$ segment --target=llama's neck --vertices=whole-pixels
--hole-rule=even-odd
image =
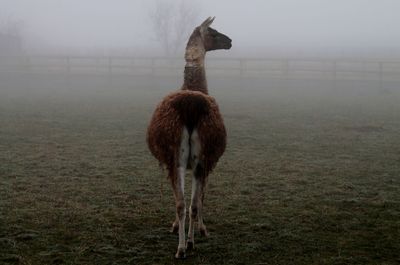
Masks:
[[[186,63],[184,71],[184,81],[183,85],[181,89],[186,90],[199,91],[208,94],[207,82],[204,64],[205,56],[206,52],[202,43],[201,39],[196,35],[192,35],[190,39],[186,48],[185,57]]]
[[[184,83],[182,87],[182,90],[186,90],[199,91],[208,94],[207,82],[206,77],[204,65],[202,66],[195,65],[189,64],[187,63],[184,70]]]

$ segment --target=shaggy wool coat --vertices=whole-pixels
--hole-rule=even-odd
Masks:
[[[182,132],[185,126],[190,134],[195,130],[197,130],[201,143],[200,164],[204,170],[202,170],[203,177],[207,177],[213,169],[226,148],[226,130],[217,104],[214,98],[201,92],[186,90],[180,90],[167,95],[160,103],[155,110],[148,128],[147,135],[147,140],[148,146],[151,152],[158,160],[163,165],[168,169],[170,179],[174,182],[176,177],[179,158],[179,151],[182,138]]]

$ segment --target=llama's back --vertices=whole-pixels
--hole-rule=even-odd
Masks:
[[[195,129],[199,136],[201,144],[200,160],[203,162],[207,174],[214,168],[219,158],[224,152],[226,144],[226,133],[222,118],[220,114],[218,106],[213,98],[200,92],[186,90],[174,92],[165,97],[157,107],[154,113],[148,128],[147,137],[147,141],[149,148],[154,156],[158,159],[160,163],[166,165],[168,169],[173,170],[176,168],[181,138],[184,127],[186,127],[190,135]]]

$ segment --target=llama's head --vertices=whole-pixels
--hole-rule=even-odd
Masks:
[[[197,28],[200,32],[203,42],[205,50],[208,51],[222,49],[230,49],[232,46],[232,40],[227,36],[210,27],[210,26],[213,22],[215,18],[216,17],[210,18],[212,17],[209,17]]]
[[[210,17],[203,22],[200,26],[196,27],[191,35],[187,44],[185,54],[185,58],[187,62],[194,62],[201,63],[204,61],[205,53],[209,51],[221,49],[230,49],[232,46],[232,40],[227,36],[221,33],[210,27],[215,18]]]

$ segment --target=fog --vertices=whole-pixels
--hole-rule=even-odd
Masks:
[[[365,264],[398,264],[400,260],[400,177],[400,0],[13,0],[0,0],[0,264],[173,264],[178,239],[167,231],[175,215],[173,193],[169,180],[175,178],[152,157],[146,142],[159,144],[155,151],[165,156],[165,147],[188,154],[195,182],[210,183],[194,191],[206,191],[186,219],[192,228],[192,213],[203,213],[212,237],[197,239],[205,230],[198,217],[196,224],[196,248],[188,251],[187,264],[249,264],[290,264]],[[229,36],[233,41],[231,49],[209,52],[205,61],[206,83],[195,59],[185,67],[184,46],[191,31],[211,15],[216,17],[212,27]],[[156,107],[167,95],[165,112],[159,114],[160,139],[152,141],[146,132]],[[206,182],[202,181],[221,150],[221,127],[217,114],[220,109],[227,135],[225,152]],[[171,94],[190,82],[194,89],[206,89],[218,105],[198,92]],[[187,175],[185,187],[186,210],[189,206],[191,176]],[[185,168],[172,151],[167,161],[179,161],[179,175]],[[177,147],[180,122],[189,121],[183,126],[181,146]],[[227,39],[223,38],[225,48],[229,47]]]
[[[232,53],[242,53],[254,56],[255,47],[258,52],[279,51],[310,53],[318,51],[319,55],[326,53],[338,52],[373,53],[386,51],[385,56],[397,54],[400,46],[400,17],[398,13],[400,2],[396,0],[275,0],[263,0],[241,1],[224,0],[214,1],[208,0],[200,1],[190,1],[196,10],[197,18],[191,21],[193,27],[209,16],[216,16],[214,27],[230,36],[234,42]],[[96,49],[125,49],[133,53],[140,51],[158,50],[161,46],[155,39],[151,24],[150,14],[158,1],[132,0],[87,0],[83,1],[75,0],[0,0],[0,17],[23,21],[24,49],[30,51],[47,49],[83,50],[88,51]],[[180,2],[171,0],[168,2]]]

